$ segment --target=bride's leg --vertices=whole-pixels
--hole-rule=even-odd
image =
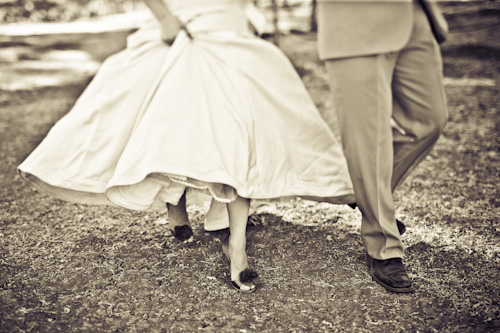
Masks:
[[[227,205],[229,216],[230,234],[229,241],[225,250],[225,251],[229,258],[230,262],[231,281],[233,281],[233,285],[238,289],[245,292],[251,292],[255,290],[258,274],[249,268],[246,251],[246,228],[250,204],[250,200],[238,196],[237,199]]]
[[[167,207],[169,219],[169,222],[172,233],[175,237],[175,238],[184,243],[188,243],[193,241],[193,234],[188,217],[186,206],[186,192],[184,192],[177,205],[167,203]]]

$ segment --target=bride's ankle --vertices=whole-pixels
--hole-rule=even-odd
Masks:
[[[231,242],[231,240],[229,240],[228,247],[228,251],[230,255],[239,255],[237,254],[245,253],[246,255],[246,242]]]
[[[169,213],[168,217],[169,223],[172,229],[176,226],[181,226],[186,225],[190,226],[190,222],[187,216],[187,213],[186,215],[182,214],[177,214],[174,212],[169,211]]]

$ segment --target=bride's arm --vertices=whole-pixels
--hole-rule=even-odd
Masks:
[[[163,0],[143,0],[158,21],[161,26],[161,32],[162,40],[167,41],[173,40],[179,31],[182,25],[178,18],[173,15]]]

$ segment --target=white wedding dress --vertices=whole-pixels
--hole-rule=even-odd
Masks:
[[[44,140],[19,167],[20,175],[39,189],[55,197],[73,202],[93,204],[113,204],[131,209],[164,211],[166,202],[176,204],[187,187],[200,189],[222,202],[230,202],[237,195],[254,199],[271,199],[296,196],[336,203],[355,202],[345,159],[340,146],[323,120],[290,62],[276,46],[250,34],[248,25],[246,1],[168,0],[167,4],[174,14],[186,23],[192,39],[182,29],[171,47],[161,42],[158,23],[152,22],[128,37],[128,48],[108,58],[70,112],[54,125]]]

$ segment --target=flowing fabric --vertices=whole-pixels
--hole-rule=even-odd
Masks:
[[[176,204],[187,187],[202,190],[223,202],[230,202],[239,196],[255,199],[272,199],[297,196],[336,203],[354,203],[352,186],[341,147],[320,115],[289,60],[273,45],[250,34],[248,30],[247,7],[244,1],[174,0],[167,2],[172,12],[185,22],[193,38],[189,38],[184,30],[179,33],[171,48],[160,40],[158,23],[152,22],[129,37],[126,49],[108,58],[70,112],[54,125],[44,140],[19,167],[20,175],[48,194],[71,202],[118,205],[130,209],[163,211],[167,202]]]

